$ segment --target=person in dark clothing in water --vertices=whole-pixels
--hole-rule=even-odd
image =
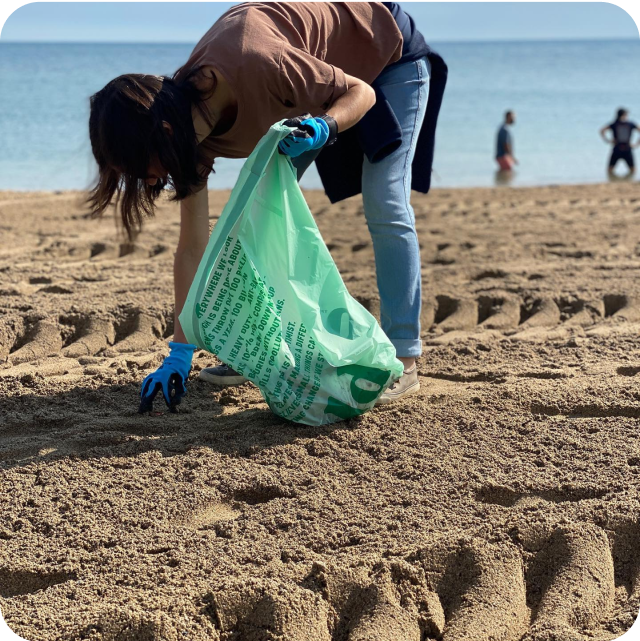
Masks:
[[[628,112],[625,108],[618,109],[616,121],[604,127],[600,130],[600,134],[607,143],[613,145],[608,167],[609,177],[613,179],[617,178],[614,170],[616,165],[619,160],[623,160],[627,165],[629,170],[627,175],[622,178],[630,178],[635,173],[635,166],[632,148],[637,145],[632,144],[633,131],[638,129],[636,124],[628,120]],[[612,137],[607,136],[608,131],[612,131]]]

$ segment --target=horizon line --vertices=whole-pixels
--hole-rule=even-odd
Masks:
[[[429,43],[438,44],[514,44],[520,43],[583,42],[640,41],[640,35],[636,37],[615,37],[611,36],[595,37],[547,37],[515,39],[471,39],[461,40],[439,39],[429,39]],[[122,40],[95,40],[91,41],[81,40],[8,40],[0,38],[0,44],[37,44],[46,45],[50,44],[89,45],[187,45],[193,46],[197,41],[150,41],[142,40],[138,41]]]

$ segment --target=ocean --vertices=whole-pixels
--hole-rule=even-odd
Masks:
[[[513,129],[515,153],[520,162],[512,185],[528,185],[601,182],[606,179],[606,165],[609,149],[600,138],[597,130],[613,120],[614,113],[620,105],[630,109],[630,118],[640,121],[640,40],[557,42],[438,43],[434,45],[447,61],[451,73],[440,119],[433,181],[434,187],[487,186],[495,184],[495,136],[506,109],[514,109],[518,121]],[[118,74],[132,71],[169,75],[187,59],[192,44],[25,44],[0,42],[0,189],[25,190],[87,189],[95,179],[96,169],[90,151],[87,129],[89,96]],[[232,188],[242,162],[220,159],[216,164],[216,173],[210,178],[210,188]],[[310,188],[322,187],[313,167],[303,178],[303,186]]]

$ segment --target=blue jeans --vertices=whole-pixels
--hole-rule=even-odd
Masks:
[[[382,89],[399,122],[402,132],[402,143],[394,152],[379,162],[370,163],[366,157],[363,162],[362,189],[365,216],[372,239],[375,257],[377,281],[380,299],[381,327],[394,346],[399,357],[418,357],[423,347],[420,338],[421,284],[421,262],[413,208],[410,203],[412,164],[418,137],[425,114],[429,93],[430,63],[424,58],[414,62],[410,62],[388,68],[381,73],[376,82]],[[293,160],[299,179],[320,151],[311,151]]]

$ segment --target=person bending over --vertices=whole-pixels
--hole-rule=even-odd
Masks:
[[[100,215],[117,195],[123,224],[131,237],[139,231],[144,217],[153,215],[154,201],[168,183],[175,191],[173,198],[180,201],[180,234],[174,262],[175,326],[170,352],[160,368],[145,379],[141,392],[141,411],[150,409],[159,390],[172,411],[184,396],[195,345],[188,344],[178,319],[209,237],[207,177],[216,158],[246,158],[273,124],[282,120],[296,129],[280,143],[281,152],[290,156],[299,178],[314,159],[331,202],[362,192],[366,219],[373,241],[381,308],[381,325],[405,367],[405,374],[380,400],[387,403],[419,390],[415,360],[420,354],[421,261],[410,195],[411,186],[426,193],[429,189],[436,123],[446,80],[446,64],[424,41],[411,18],[395,3],[270,3],[252,2],[233,6],[205,34],[182,67],[171,77],[129,73],[114,79],[92,97],[89,124],[92,149],[99,168],[99,179],[89,198],[93,212]],[[246,379],[226,365],[201,370],[200,377],[218,385],[238,385]]]

